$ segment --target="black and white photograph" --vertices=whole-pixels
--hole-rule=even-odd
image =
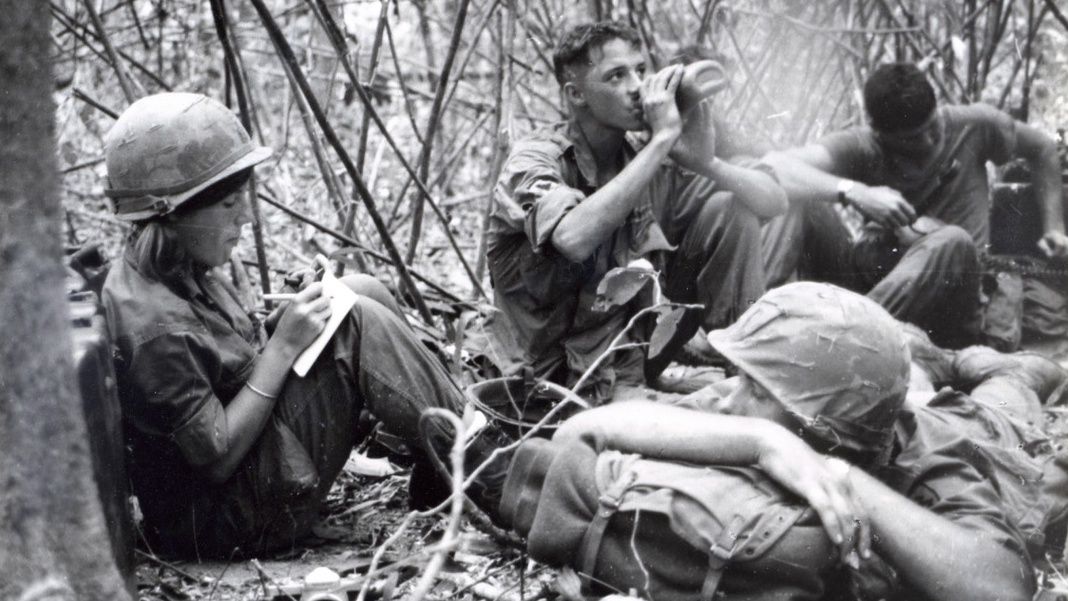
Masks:
[[[1068,0],[0,0],[0,601],[1068,601]]]

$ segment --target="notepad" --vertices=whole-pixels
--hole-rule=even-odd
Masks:
[[[358,295],[350,288],[327,270],[323,275],[321,282],[323,289],[323,294],[329,298],[331,314],[324,329],[314,341],[302,351],[293,364],[293,371],[300,377],[304,377],[308,372],[355,303]]]

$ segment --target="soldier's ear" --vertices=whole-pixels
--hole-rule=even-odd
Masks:
[[[586,100],[582,89],[574,80],[565,82],[563,86],[564,95],[571,105],[577,107],[584,107],[586,104]]]

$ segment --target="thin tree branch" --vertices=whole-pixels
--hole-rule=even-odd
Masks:
[[[130,82],[119,60],[107,34],[99,15],[96,10],[93,0],[83,0],[91,22],[97,31],[98,37],[102,43],[115,71],[119,84],[127,103],[133,103],[136,98],[136,95]]]
[[[118,119],[119,115],[118,113],[90,96],[78,87],[71,88],[73,97],[86,103],[107,115],[113,119]]]
[[[436,215],[441,221],[443,231],[469,278],[474,289],[484,298],[488,297],[450,230],[448,218],[432,198],[429,190],[425,183],[425,177],[419,177],[405,158],[374,106],[372,100],[360,85],[354,69],[348,59],[344,38],[332,15],[312,6],[321,17],[321,23],[326,30],[344,69],[355,87],[356,93],[363,103],[365,110],[376,124],[384,138],[394,151],[401,165],[405,168]],[[432,136],[428,133],[427,142]],[[311,6],[312,0],[306,0]],[[325,0],[314,0],[321,3]]]

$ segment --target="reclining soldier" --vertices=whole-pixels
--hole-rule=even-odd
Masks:
[[[1045,231],[1037,245],[1048,257],[1068,257],[1068,238],[1065,234],[1059,164],[1054,140],[1037,129],[984,104],[937,106],[934,90],[921,70],[911,63],[891,63],[878,66],[864,84],[864,101],[869,125],[833,133],[806,147],[768,154],[764,160],[773,165],[789,195],[790,207],[785,216],[769,222],[764,233],[765,265],[769,288],[788,281],[797,270],[799,278],[831,282],[868,295],[899,319],[922,326],[940,346],[958,347],[974,342],[977,328],[975,318],[979,294],[979,255],[990,243],[990,199],[985,162],[1002,164],[1019,155],[1030,164]],[[855,242],[833,207],[835,201],[858,210],[867,224]]]
[[[515,336],[520,363],[535,376],[570,386],[594,363],[637,310],[632,303],[604,313],[593,309],[597,286],[609,269],[651,258],[666,275],[665,296],[676,302],[704,304],[705,310],[686,317],[674,342],[657,358],[646,358],[642,349],[634,347],[616,353],[598,368],[580,393],[599,402],[618,397],[616,384],[634,386],[654,383],[677,349],[702,325],[709,329],[728,325],[765,291],[758,222],[785,211],[785,195],[767,169],[750,169],[715,158],[714,127],[706,111],[691,111],[701,97],[702,64],[670,66],[648,75],[637,32],[626,26],[608,21],[576,26],[564,34],[553,55],[554,70],[571,114],[569,121],[540,129],[514,144],[497,184],[487,252],[497,306]],[[648,142],[640,145],[630,133],[649,131]],[[676,98],[681,91],[687,116],[685,122]]]
[[[731,327],[710,333],[710,343],[740,368],[741,376],[718,385],[719,396],[693,395],[675,407],[638,401],[595,408],[568,419],[550,441],[526,441],[514,453],[499,504],[500,519],[526,537],[532,557],[554,565],[571,565],[597,589],[637,590],[651,599],[711,598],[717,590],[728,598],[816,599],[848,585],[864,598],[1029,599],[1034,587],[1027,546],[1040,547],[1043,527],[1065,507],[1041,492],[1052,481],[1064,484],[1064,470],[1050,462],[1027,454],[1040,435],[1018,418],[1034,409],[1039,399],[1064,389],[1065,372],[1048,360],[976,348],[956,354],[937,349],[922,335],[903,327],[873,301],[828,284],[795,283],[770,291]],[[972,397],[945,388],[924,406],[905,403],[910,370],[910,347],[917,349],[922,369],[936,382],[958,381],[974,388]],[[811,477],[825,478],[831,495],[847,490],[847,498],[804,495],[824,523],[824,535],[790,492],[811,486]],[[832,539],[844,554],[854,545],[861,557],[850,559],[845,579],[836,577]],[[824,454],[834,475],[819,474],[810,458]],[[998,409],[1001,403],[1024,410],[1011,415]],[[764,423],[734,422],[741,415]],[[786,458],[766,449],[788,449]],[[869,520],[873,554],[868,552]]]

